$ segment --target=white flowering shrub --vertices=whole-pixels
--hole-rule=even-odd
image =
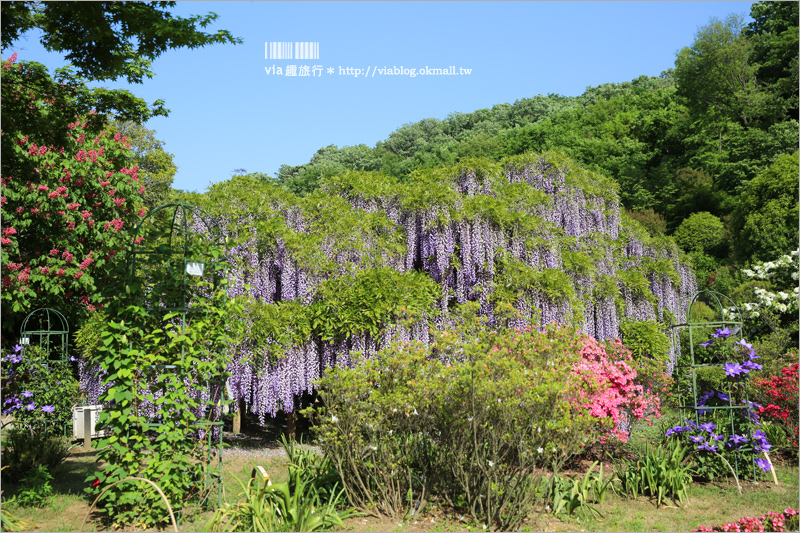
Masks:
[[[744,320],[761,317],[765,313],[776,315],[784,315],[795,320],[800,309],[800,289],[798,285],[800,266],[797,261],[800,251],[796,250],[773,261],[755,264],[752,268],[742,270],[743,275],[750,280],[766,282],[764,287],[756,287],[754,293],[756,302],[743,303],[740,309],[742,316],[738,314],[736,308],[731,307],[724,311],[726,318]]]

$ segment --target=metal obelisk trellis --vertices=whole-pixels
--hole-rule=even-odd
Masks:
[[[687,364],[677,364],[675,370],[677,380],[685,380],[686,389],[682,391],[679,386],[679,398],[688,398],[689,402],[678,405],[681,425],[689,418],[699,425],[701,415],[709,414],[713,417],[719,411],[726,412],[731,435],[736,433],[735,412],[745,412],[744,417],[748,440],[752,437],[752,425],[749,413],[751,406],[749,400],[746,379],[743,383],[743,394],[738,402],[734,399],[730,384],[725,395],[728,399],[726,405],[702,405],[698,402],[700,395],[697,383],[703,379],[699,376],[705,369],[719,368],[721,373],[726,361],[709,362],[701,360],[695,350],[702,340],[707,340],[710,331],[728,328],[731,337],[744,338],[742,320],[725,319],[725,311],[732,309],[736,311],[730,316],[741,317],[738,308],[732,300],[723,294],[709,290],[702,290],[693,294],[687,312],[687,323],[672,325],[673,343],[680,342],[679,331],[685,328],[688,332],[689,360]],[[720,320],[694,321],[692,310],[700,302],[715,311]],[[734,456],[734,466],[737,476],[739,475],[739,464],[742,460],[737,452]],[[756,478],[755,462],[750,461],[753,479]],[[727,300],[728,306],[723,306],[722,301]],[[706,333],[706,338],[701,337]]]
[[[222,278],[216,269],[204,267],[216,259],[201,247],[194,247],[198,239],[204,239],[219,247],[226,247],[226,241],[214,219],[199,208],[181,203],[161,205],[147,213],[134,232],[133,243],[128,256],[128,266],[130,275],[141,280],[145,289],[144,307],[149,315],[158,314],[177,313],[180,331],[185,331],[187,320],[193,313],[192,302],[208,296],[195,288],[192,280],[201,279],[212,282],[214,290],[218,287]],[[222,498],[222,421],[200,420],[198,430],[203,430],[207,439],[207,463],[210,468],[213,446],[213,436],[215,428],[220,432],[217,443],[218,467],[216,472],[206,471],[204,482],[207,491],[216,483],[219,491],[219,506]],[[152,367],[158,372],[168,372],[176,366],[167,364]],[[152,229],[146,237],[140,234],[144,228]],[[225,390],[222,382],[217,389],[222,396]],[[160,225],[168,225],[168,230],[155,229]],[[159,277],[171,281],[159,285]],[[159,271],[164,268],[168,270],[167,277]],[[159,422],[152,422],[149,426],[158,427]],[[220,405],[225,399],[220,395]],[[181,359],[185,356],[182,346]]]

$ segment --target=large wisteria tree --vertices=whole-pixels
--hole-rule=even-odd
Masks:
[[[416,340],[429,344],[431,328],[448,328],[455,320],[459,304],[476,300],[489,323],[513,326],[544,325],[552,322],[577,325],[586,333],[600,340],[618,337],[620,321],[682,322],[695,286],[694,276],[670,238],[651,238],[641,226],[621,212],[616,187],[610,179],[582,169],[559,154],[517,156],[496,164],[474,159],[458,167],[427,170],[412,174],[405,183],[377,173],[355,172],[326,179],[319,192],[301,199],[275,186],[240,176],[213,186],[204,196],[205,209],[217,216],[231,242],[230,296],[244,300],[247,332],[232,348],[230,388],[235,398],[243,400],[261,417],[295,409],[296,396],[313,390],[313,381],[332,365],[353,365],[394,341]],[[678,345],[668,355],[667,371],[676,363]]]

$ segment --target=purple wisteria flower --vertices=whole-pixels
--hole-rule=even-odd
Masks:
[[[54,411],[55,410],[54,406],[50,405],[46,405],[41,408],[41,409],[44,413],[45,412],[49,413]]]

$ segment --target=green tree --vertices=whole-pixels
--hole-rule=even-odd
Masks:
[[[679,95],[685,98],[691,113],[705,118],[707,123],[718,122],[724,119],[740,122],[746,127],[765,114],[768,96],[758,82],[756,75],[760,66],[754,61],[754,43],[743,35],[744,23],[743,16],[729,15],[723,22],[713,17],[709,24],[699,29],[691,46],[682,49],[677,55],[675,73]]]
[[[682,222],[675,232],[674,237],[678,245],[685,250],[690,251],[699,251],[707,253],[714,253],[724,243],[725,237],[725,230],[723,222],[717,217],[707,212],[698,212],[691,215]]]
[[[798,176],[798,151],[793,154],[782,156],[765,171],[749,182],[740,195],[738,204],[732,216],[731,227],[735,245],[734,251],[737,258],[742,261],[764,261],[781,255],[798,248]]]
[[[48,51],[64,52],[66,58],[77,67],[79,76],[97,80],[111,80],[125,77],[129,83],[141,83],[144,77],[152,78],[153,72],[149,69],[153,61],[167,50],[184,47],[195,48],[211,44],[240,43],[240,39],[234,37],[225,29],[212,34],[200,31],[219,17],[214,13],[183,18],[173,15],[167,10],[175,7],[176,2],[79,2],[75,1],[55,2],[21,1],[23,2],[2,2],[2,48],[7,49],[30,29],[42,30],[40,41]]]
[[[156,138],[156,131],[148,129],[141,125],[131,122],[113,121],[112,130],[117,131],[129,142],[132,153],[132,161],[138,168],[140,180],[146,188],[142,196],[145,206],[149,210],[169,202],[171,195],[171,188],[177,168],[173,161],[173,154],[164,151],[164,143]]]
[[[767,85],[776,98],[774,104],[778,113],[785,113],[783,117],[798,120],[798,89],[799,81],[798,52],[798,20],[800,9],[798,2],[764,2],[754,3],[751,8],[751,17],[755,20],[747,27],[746,34],[753,40],[755,58],[760,65],[757,74],[761,82]]]

